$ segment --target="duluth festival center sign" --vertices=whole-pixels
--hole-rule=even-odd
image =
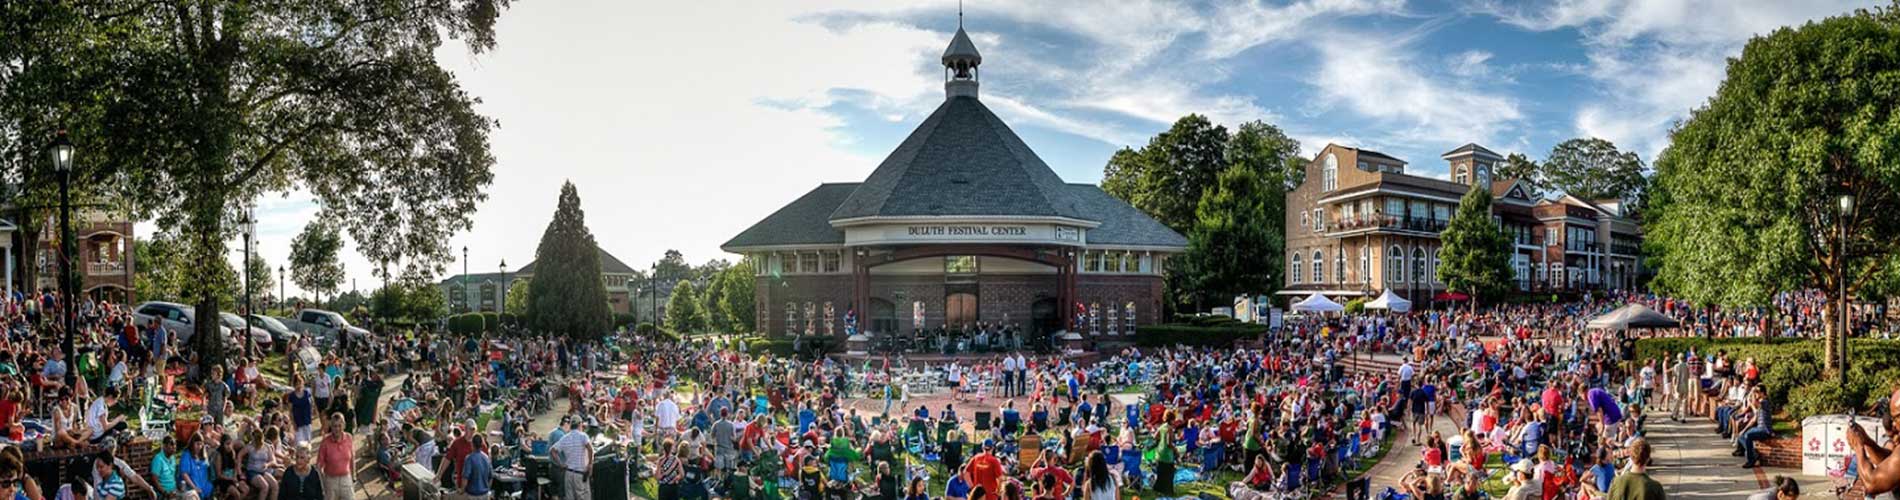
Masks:
[[[969,225],[925,225],[923,226],[907,226],[907,235],[912,236],[1027,236],[1029,232],[1027,226],[991,226]]]

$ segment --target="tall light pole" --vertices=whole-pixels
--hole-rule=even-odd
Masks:
[[[277,270],[277,275],[280,286],[280,292],[278,300],[281,309],[288,311],[287,293],[285,294],[287,277],[284,266],[280,265]]]
[[[76,382],[74,337],[76,328],[75,308],[73,303],[71,257],[74,246],[70,215],[70,203],[69,194],[71,173],[75,149],[66,132],[62,130],[57,133],[51,148],[52,159],[59,178],[59,191],[60,205],[59,222],[61,230],[59,258],[61,299],[64,333],[61,340],[61,347],[66,365],[66,385],[71,388]]]
[[[462,250],[464,269],[459,283],[460,295],[459,299],[462,304],[464,309],[467,309],[468,296],[467,292],[468,266],[468,247],[463,245]]]
[[[498,296],[496,307],[498,320],[500,319],[500,315],[506,313],[506,299],[510,283],[507,271],[508,267],[504,258],[500,260],[499,267],[501,278],[501,283],[498,289],[499,298]]]
[[[1837,282],[1839,297],[1837,324],[1840,330],[1838,352],[1838,367],[1842,384],[1847,383],[1848,360],[1848,339],[1852,336],[1849,321],[1849,305],[1852,299],[1848,296],[1847,273],[1849,246],[1848,242],[1849,224],[1854,215],[1856,197],[1850,193],[1839,196],[1840,219],[1837,224],[1839,231],[1839,252],[1836,261]]]
[[[251,280],[249,263],[251,258],[251,245],[255,228],[254,205],[251,201],[246,201],[243,207],[242,218],[240,222],[240,228],[243,238],[243,262],[244,318],[245,331],[240,333],[238,338],[247,345],[249,345],[252,325],[251,315],[254,309],[252,298]]]

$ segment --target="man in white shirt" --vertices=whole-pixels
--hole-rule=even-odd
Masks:
[[[1016,396],[1016,389],[1015,378],[1017,375],[1017,370],[1014,357],[1009,355],[1004,355],[1002,362],[1004,397],[1012,397]]]
[[[594,459],[594,453],[590,438],[580,426],[574,425],[563,436],[561,440],[553,445],[550,451],[551,457],[564,471],[563,496],[565,500],[590,500],[592,496],[590,491],[591,469]]]
[[[674,436],[678,429],[678,423],[681,417],[680,409],[671,396],[670,391],[662,391],[655,412],[657,430],[656,439],[663,441]]]
[[[1415,374],[1415,369],[1411,361],[1408,356],[1403,362],[1398,371],[1402,391],[1409,392],[1411,386],[1411,382]]]
[[[108,388],[102,397],[94,399],[87,411],[86,423],[91,430],[91,440],[96,443],[106,436],[106,432],[125,429],[125,418],[121,416],[115,417],[109,416],[109,407],[118,399],[118,388]]]

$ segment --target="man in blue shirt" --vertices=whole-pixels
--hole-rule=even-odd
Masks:
[[[1773,437],[1771,417],[1763,392],[1757,387],[1750,396],[1751,403],[1750,414],[1742,417],[1751,424],[1745,431],[1741,431],[1736,441],[1740,452],[1745,458],[1745,463],[1742,467],[1748,469],[1756,468],[1760,457],[1757,448],[1757,443],[1761,440]]]
[[[472,436],[473,451],[465,458],[458,487],[461,492],[465,494],[467,499],[474,500],[485,500],[489,498],[493,473],[492,463],[487,453],[486,439],[483,434],[477,433]]]

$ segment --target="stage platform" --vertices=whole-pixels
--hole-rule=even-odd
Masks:
[[[900,355],[910,366],[934,366],[958,362],[965,364],[982,363],[1000,360],[1003,356],[1011,353],[997,352],[945,354],[937,352],[913,352],[892,354],[880,353],[833,353],[828,356],[836,361],[855,365],[867,361],[880,362],[888,358],[895,365]],[[1061,355],[1064,359],[1086,365],[1104,358],[1099,352],[1081,352],[1071,351]],[[1052,355],[1023,351],[1023,356],[1033,362],[1045,360]]]

